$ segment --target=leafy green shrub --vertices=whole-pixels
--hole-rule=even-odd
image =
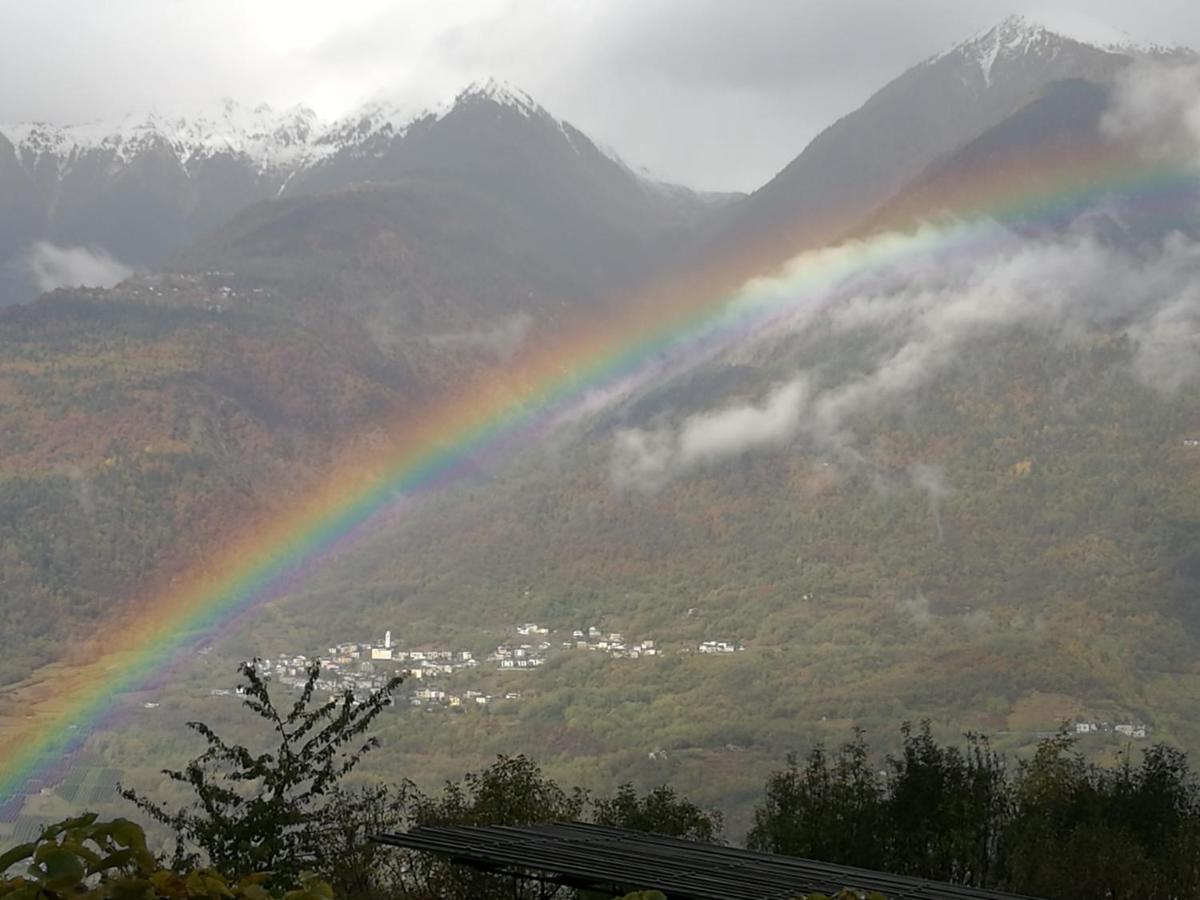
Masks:
[[[88,814],[46,827],[36,841],[20,845],[0,855],[0,898],[7,900],[57,900],[68,897],[90,900],[273,900],[332,900],[334,894],[327,884],[307,875],[299,879],[299,887],[288,890],[267,890],[268,873],[249,874],[233,884],[213,869],[195,868],[176,870],[164,868],[147,848],[145,834],[139,826],[125,819],[98,821],[96,814]],[[5,879],[4,873],[21,863],[26,863],[25,874]]]

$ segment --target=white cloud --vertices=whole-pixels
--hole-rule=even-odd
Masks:
[[[1070,233],[1056,240],[1026,240],[987,222],[881,237],[872,242],[798,260],[774,283],[759,280],[748,288],[755,296],[780,298],[753,328],[759,353],[776,354],[791,344],[853,336],[865,365],[835,378],[820,369],[803,369],[761,403],[688,414],[675,426],[623,431],[616,437],[612,468],[615,483],[653,489],[702,464],[803,437],[819,452],[836,454],[851,465],[862,460],[856,433],[862,418],[907,400],[978,342],[1015,326],[1030,326],[1063,342],[1078,340],[1099,330],[1124,330],[1135,347],[1131,372],[1151,387],[1169,394],[1200,374],[1200,245],[1175,234],[1155,250],[1123,251],[1086,233]],[[805,285],[803,273],[855,253],[868,260],[885,244],[894,263],[864,267],[819,289]],[[941,538],[940,503],[949,490],[941,471],[928,465],[910,471],[911,482],[929,496],[932,515]],[[753,356],[740,331],[731,334],[726,349]]]
[[[37,242],[26,255],[24,262],[27,271],[39,290],[44,292],[66,287],[111,287],[130,276],[133,270],[118,261],[102,249],[77,246],[65,247],[46,242]]]
[[[1163,161],[1200,164],[1200,64],[1160,63],[1147,62],[1130,67],[1119,75],[1113,94],[1113,102],[1102,123],[1103,131],[1111,138],[1133,141],[1148,154]]]
[[[613,462],[613,476],[619,484],[647,489],[655,488],[682,471],[728,459],[758,448],[784,445],[796,435],[809,392],[807,378],[799,377],[774,389],[761,404],[736,405],[690,417],[677,430],[667,429],[655,431],[628,429],[618,433]]]

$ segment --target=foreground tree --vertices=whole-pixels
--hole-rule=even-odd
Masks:
[[[447,782],[440,796],[412,795],[409,809],[412,825],[528,825],[580,819],[587,804],[587,793],[580,789],[567,792],[543,773],[535,763],[523,755],[512,757],[502,755],[488,768],[465,776],[461,782]],[[424,897],[469,897],[481,900],[546,900],[573,897],[573,891],[531,879],[482,873],[466,867],[454,865],[430,854],[410,853],[395,870],[401,874],[401,896]]]
[[[1118,900],[1200,900],[1200,789],[1183,752],[1158,744],[1147,749],[1136,766],[1127,754],[1116,768],[1105,769],[1089,763],[1075,751],[1072,737],[1064,731],[1041,742],[1032,759],[1021,763],[1013,774],[983,738],[967,734],[965,748],[938,745],[925,723],[918,729],[902,726],[903,752],[887,758],[884,772],[873,772],[860,734],[830,760],[820,746],[812,751],[803,767],[791,756],[785,769],[771,774],[748,841],[750,848],[807,857],[926,878],[1003,889],[1059,900],[1098,896]]]
[[[413,826],[465,825],[469,826],[530,825],[583,820],[589,803],[588,793],[579,788],[564,790],[525,755],[501,756],[489,768],[465,775],[461,782],[447,782],[440,795],[424,796],[408,785],[408,813]],[[410,853],[393,866],[400,895],[416,897],[463,897],[511,900],[544,900],[575,897],[574,891],[530,878],[503,876],[475,871],[427,854]],[[707,813],[665,785],[640,796],[630,783],[621,786],[613,798],[594,800],[592,820],[599,824],[710,842],[720,839],[721,816]]]
[[[685,798],[678,796],[670,786],[660,786],[640,796],[630,783],[620,785],[614,798],[594,800],[593,821],[598,824],[710,843],[720,842],[723,816],[717,811],[707,812]]]
[[[1127,755],[1115,769],[1103,769],[1088,763],[1074,751],[1070,737],[1062,734],[1041,743],[1033,759],[1020,765],[1015,784],[1016,808],[1006,833],[1009,887],[1051,898],[1085,896],[1163,900],[1200,897],[1200,791],[1183,752],[1158,744],[1145,751],[1140,765],[1134,765]]]
[[[928,721],[915,730],[908,722],[902,726],[903,748],[901,755],[888,757],[887,795],[883,814],[889,844],[884,862],[889,871],[975,886],[993,884],[999,876],[1001,838],[1011,807],[1011,791],[1003,760],[982,737],[967,733],[965,749],[939,745],[932,735]]]
[[[381,825],[380,811],[400,806],[386,787],[352,792],[344,787],[344,779],[379,741],[366,733],[402,680],[397,675],[362,701],[349,691],[320,703],[314,697],[320,666],[311,665],[299,696],[285,713],[276,706],[265,681],[252,663],[239,667],[244,681],[244,705],[268,724],[269,748],[256,753],[241,745],[228,743],[202,722],[188,724],[207,741],[207,750],[181,770],[163,770],[172,780],[188,786],[196,796],[192,803],[174,812],[130,789],[121,794],[176,834],[175,868],[197,864],[200,852],[212,866],[233,880],[253,873],[268,872],[280,882],[295,881],[303,872],[316,871],[337,883],[366,866],[377,849],[365,839],[368,828]]]
[[[755,812],[754,824],[747,838],[748,848],[765,852],[802,856],[878,869],[885,858],[885,842],[882,838],[885,821],[885,795],[883,782],[870,766],[867,747],[861,732],[856,732],[854,740],[843,745],[831,759],[822,746],[812,748],[802,768],[796,755],[788,755],[786,769],[771,774],[766,786],[766,796]]]

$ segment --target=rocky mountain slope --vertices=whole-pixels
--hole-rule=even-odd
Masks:
[[[733,247],[749,256],[751,267],[787,258],[800,248],[815,246],[840,236],[888,201],[929,165],[1014,114],[1054,82],[1074,78],[1104,84],[1137,59],[1177,60],[1195,57],[1191,50],[1139,43],[1119,33],[1093,28],[1082,30],[1018,14],[917,65],[879,90],[861,107],[827,128],[774,178],[733,209],[714,241],[715,247]]]

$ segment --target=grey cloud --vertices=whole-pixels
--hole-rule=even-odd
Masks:
[[[1146,319],[1135,324],[1129,331],[1137,346],[1134,362],[1136,372],[1143,381],[1169,393],[1175,393],[1185,384],[1200,375],[1200,287],[1191,286],[1179,298],[1153,313]]]
[[[963,629],[973,634],[980,634],[992,631],[996,628],[996,622],[987,610],[974,610],[955,615],[934,616],[931,605],[925,594],[918,590],[912,598],[900,598],[895,601],[897,611],[907,616],[915,627],[923,629],[933,626],[938,619],[943,626],[948,625]],[[1036,624],[1027,627],[1041,629],[1040,619]],[[1013,627],[1024,627],[1022,622]]]
[[[458,332],[449,332],[429,335],[427,339],[436,346],[449,347],[458,347],[483,350],[503,361],[510,360],[524,344],[533,324],[533,319],[528,313],[519,313],[489,328],[475,329]]]
[[[96,502],[95,489],[91,477],[77,466],[71,465],[64,467],[62,472],[70,482],[73,493],[82,513],[89,519],[94,519],[96,508]]]
[[[915,626],[922,628],[930,624],[933,619],[928,598],[919,590],[913,598],[902,598],[898,600],[896,605],[900,611],[910,617]]]
[[[917,463],[910,467],[909,474],[913,485],[925,492],[928,498],[930,512],[934,521],[938,542],[942,543],[944,539],[944,530],[941,512],[942,500],[951,494],[943,466],[923,463]]]
[[[334,5],[313,0],[175,0],[167,4],[136,0],[44,0],[7,5],[0,46],[0,105],[0,120],[78,121],[156,108],[187,113],[227,95],[252,106],[264,100],[283,108],[300,102],[335,117],[368,100],[383,99],[418,108],[446,99],[470,81],[492,76],[518,84],[553,111],[656,175],[706,188],[754,189],[795,156],[810,138],[906,68],[1014,11],[1010,0],[913,0],[902,5],[886,0],[614,0],[610,2],[501,0],[436,5],[413,0],[350,0]],[[1146,39],[1200,45],[1200,23],[1191,0],[1149,0],[1134,7],[1117,0],[1058,0],[1057,8],[1082,12]]]
[[[974,634],[989,632],[995,627],[995,622],[989,612],[981,609],[967,613],[963,618],[963,624],[968,631]]]
[[[1115,89],[1112,107],[1103,120],[1103,129],[1109,137],[1136,141],[1147,154],[1167,162],[1200,164],[1200,64],[1181,64],[1159,63],[1134,66],[1121,73]]]
[[[37,242],[24,258],[24,266],[39,290],[44,292],[64,287],[111,287],[130,276],[133,270],[118,261],[101,248],[78,247],[63,247],[47,242]]]

